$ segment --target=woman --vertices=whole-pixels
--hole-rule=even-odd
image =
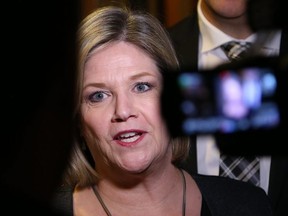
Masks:
[[[79,69],[78,73],[76,114],[78,118],[79,139],[73,148],[71,159],[65,178],[66,182],[60,189],[56,202],[57,206],[70,215],[95,215],[99,216],[112,215],[138,216],[185,215],[194,216],[215,214],[230,215],[271,215],[270,206],[264,191],[249,184],[217,177],[192,176],[175,165],[186,158],[189,148],[189,138],[171,138],[161,114],[160,102],[163,77],[167,72],[178,70],[178,62],[173,48],[165,30],[157,19],[143,12],[131,11],[129,9],[111,6],[100,8],[86,17],[81,24],[79,31]],[[227,193],[217,193],[219,186],[219,191],[226,187]],[[231,207],[224,206],[229,203]]]

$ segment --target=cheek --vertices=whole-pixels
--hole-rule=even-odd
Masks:
[[[98,137],[97,134],[102,134],[103,136],[105,128],[107,129],[107,124],[108,120],[104,118],[107,118],[107,113],[106,116],[104,111],[104,113],[98,110],[97,111],[92,108],[88,108],[83,107],[82,110],[83,125],[85,125],[85,129],[88,134],[92,134],[97,137]]]
[[[160,102],[154,102],[153,104],[152,102],[148,108],[146,103],[146,105],[144,110],[142,111],[147,115],[148,113],[150,121],[152,125],[154,125],[155,131],[160,130],[162,134],[163,130],[166,131],[166,125],[163,117],[161,111],[160,106]],[[150,110],[149,112],[147,111]]]
[[[139,109],[141,109],[143,114],[145,115],[149,115],[150,119],[156,121],[160,122],[159,121],[161,117],[160,115],[161,115],[160,103],[158,99],[154,99],[154,97],[152,100],[143,102],[139,107]]]
[[[161,108],[160,101],[159,101],[154,104],[156,104],[154,108],[153,107],[155,120],[156,119],[164,125],[163,120],[164,122],[164,120],[163,116],[161,112]]]
[[[156,104],[156,105],[153,110],[154,110],[154,116],[152,116],[155,122],[156,121],[157,121],[156,125],[158,125],[157,127],[159,128],[160,132],[164,137],[169,139],[168,129],[164,118],[161,112],[160,102],[154,104]]]

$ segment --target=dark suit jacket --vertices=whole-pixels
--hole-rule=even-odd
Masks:
[[[271,160],[270,178],[268,194],[271,199],[275,215],[280,216],[288,215],[288,154],[286,150],[284,150],[286,141],[282,142],[277,140],[277,137],[270,140],[266,140],[266,142],[257,142],[257,138],[250,137],[249,142],[241,143],[241,145],[231,145],[231,142],[229,146],[233,146],[233,153],[251,153],[272,155]],[[191,15],[170,28],[168,30],[172,38],[182,68],[198,69],[198,48],[199,28],[197,18],[197,13],[194,11]],[[190,155],[188,161],[182,166],[192,174],[197,173],[196,146],[195,137],[192,137]],[[280,52],[280,56],[287,55],[288,51],[288,34],[287,29],[282,32]],[[221,145],[221,137],[216,137],[217,145],[225,150],[226,145]],[[247,150],[252,145],[254,150]]]
[[[202,194],[202,201],[201,216],[214,216],[218,215],[225,216],[272,216],[272,211],[269,198],[268,198],[263,189],[255,187],[248,183],[243,182],[223,177],[215,176],[193,175],[193,178],[196,182]],[[68,186],[61,186],[55,195],[52,205],[52,209],[60,216],[73,216],[73,191],[74,189]],[[185,204],[189,206],[189,203]]]

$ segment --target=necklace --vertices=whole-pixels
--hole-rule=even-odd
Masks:
[[[184,173],[182,169],[179,169],[182,177],[183,190],[182,205],[182,216],[185,216],[186,212],[186,181]],[[112,216],[112,215],[109,210],[105,204],[96,187],[97,186],[93,186],[92,188],[94,193],[96,196],[101,205],[105,212],[107,216]]]

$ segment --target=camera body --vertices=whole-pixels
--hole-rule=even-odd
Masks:
[[[175,137],[180,136],[214,135],[216,139],[222,140],[218,143],[224,148],[229,147],[226,151],[235,152],[238,144],[240,149],[245,145],[255,147],[258,142],[262,147],[264,153],[271,153],[273,141],[284,133],[288,133],[287,124],[287,108],[288,78],[288,62],[287,57],[283,58],[277,57],[251,57],[232,63],[224,64],[210,70],[200,70],[184,69],[179,72],[169,72],[164,78],[164,87],[162,95],[162,112],[166,121],[171,135]]]

